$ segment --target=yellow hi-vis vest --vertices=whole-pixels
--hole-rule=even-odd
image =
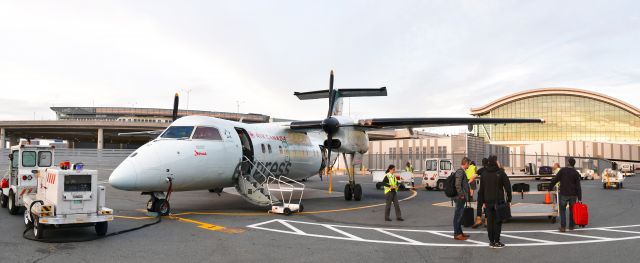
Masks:
[[[406,166],[405,171],[412,173],[414,172],[414,170],[412,166]]]
[[[389,173],[385,174],[385,175],[388,179],[389,187],[385,186],[384,189],[384,193],[385,195],[389,192],[391,191],[391,187],[396,187],[397,190],[397,180],[396,178],[393,174]]]

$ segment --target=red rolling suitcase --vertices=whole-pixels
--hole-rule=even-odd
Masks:
[[[585,227],[588,223],[588,206],[585,204],[581,202],[576,202],[573,207],[573,215],[575,224],[581,227]]]

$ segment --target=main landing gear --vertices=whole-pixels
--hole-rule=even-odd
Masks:
[[[147,204],[147,211],[157,213],[162,216],[166,216],[170,214],[170,206],[169,199],[172,192],[172,178],[167,176],[167,180],[169,185],[166,196],[164,192],[153,192],[149,193],[151,197]]]
[[[343,152],[343,157],[345,161],[347,168],[349,183],[345,185],[344,194],[345,200],[349,201],[351,200],[360,201],[362,198],[362,188],[360,184],[355,184],[355,167],[354,162],[355,154],[345,154]],[[348,159],[347,156],[348,155]]]

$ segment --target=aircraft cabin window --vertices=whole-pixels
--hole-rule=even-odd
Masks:
[[[272,153],[272,149],[270,144],[267,145],[268,149],[268,153],[271,154]]]
[[[192,139],[217,140],[222,142],[222,138],[217,128],[200,126],[196,127],[195,131],[193,134]]]
[[[261,144],[262,153],[266,153],[265,146],[264,144]]]
[[[187,139],[191,137],[192,132],[194,128],[193,126],[172,126],[167,129],[160,137],[162,138],[179,139]]]

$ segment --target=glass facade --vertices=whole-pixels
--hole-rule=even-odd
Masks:
[[[474,130],[477,135],[487,138],[487,134],[494,141],[586,141],[609,142],[629,142],[636,143],[640,142],[640,117],[615,105],[589,98],[571,95],[541,95],[526,98],[503,105],[492,110],[488,113],[478,116],[488,118],[542,118],[546,120],[546,124],[519,124],[475,126]]]

